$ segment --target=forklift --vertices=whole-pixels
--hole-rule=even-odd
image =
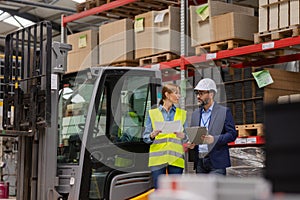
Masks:
[[[134,67],[91,67],[77,72],[65,73],[68,50],[71,50],[71,45],[52,41],[52,26],[50,22],[45,21],[12,33],[6,36],[4,77],[3,122],[2,136],[16,137],[18,142],[17,187],[17,200],[114,200],[135,198],[148,192],[153,188],[151,173],[148,167],[148,159],[149,145],[144,143],[142,137],[148,110],[157,105],[161,82],[161,72],[157,69]]]

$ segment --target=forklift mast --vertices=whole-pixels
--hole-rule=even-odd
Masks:
[[[38,199],[42,200],[52,196],[55,197],[56,193],[53,189],[56,184],[55,176],[56,178],[57,125],[58,127],[57,111],[59,84],[61,77],[65,70],[67,51],[71,49],[70,45],[52,42],[52,25],[48,22],[42,22],[17,31],[6,36],[5,45],[4,87],[3,112],[3,136],[18,137],[17,194],[17,200],[30,199],[34,200]]]

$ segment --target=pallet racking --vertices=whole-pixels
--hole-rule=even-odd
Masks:
[[[184,38],[185,31],[186,15],[185,1],[181,0],[180,2],[181,10],[181,20],[180,18],[182,38],[181,39],[181,54],[180,58],[162,62],[153,65],[151,64],[143,66],[148,68],[155,67],[163,71],[167,71],[170,69],[175,69],[181,72],[178,74],[174,75],[175,78],[183,80],[194,75],[195,74],[194,69],[190,67],[191,65],[205,63],[212,61],[221,61],[229,64],[228,66],[232,68],[244,68],[256,66],[262,66],[282,63],[300,60],[300,36],[295,36],[287,38],[283,38],[278,40],[249,45],[227,50],[223,50],[213,53],[204,53],[198,56],[185,56],[186,48],[186,42]],[[117,1],[113,1],[88,10],[86,10],[76,14],[68,16],[62,16],[62,42],[64,41],[65,33],[64,29],[69,22],[95,14],[102,12],[118,10],[123,6],[139,2],[138,0],[119,0]],[[264,143],[264,138],[261,136],[254,136],[257,142],[251,142],[251,144],[257,144],[259,145]],[[171,1],[161,1],[166,3]],[[165,77],[167,81],[169,77]]]

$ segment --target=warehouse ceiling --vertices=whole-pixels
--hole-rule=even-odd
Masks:
[[[28,26],[41,21],[47,20],[52,22],[53,32],[53,36],[60,36],[61,28],[61,16],[64,15],[68,16],[76,13],[76,7],[77,3],[71,0],[12,0],[6,1],[0,0],[0,52],[3,52],[3,48],[6,35],[21,28]],[[92,16],[82,19],[75,21],[77,22],[68,23],[67,28],[69,33],[77,32],[82,30],[99,26],[101,23],[105,22],[110,19],[104,17],[98,16]]]
[[[41,21],[47,20],[52,22],[53,32],[53,36],[60,36],[61,28],[61,16],[63,15],[68,16],[77,13],[77,3],[72,0],[4,0],[0,0],[0,52],[4,52],[4,46],[5,36],[10,33],[17,30]],[[111,13],[105,12],[107,13],[86,17],[67,24],[68,34],[88,29],[97,28],[101,24],[116,18],[113,17],[116,12],[112,12],[112,16],[108,15]],[[253,6],[253,7],[257,6],[259,0],[225,0],[222,2],[232,2],[237,4]],[[134,5],[139,7],[145,2],[143,1],[138,4]],[[201,1],[193,0],[193,2],[196,4]],[[150,9],[153,1],[147,1],[148,3],[151,2]],[[171,1],[162,1],[157,2],[173,2]],[[123,18],[127,16],[124,14]],[[76,0],[79,1],[85,1],[83,0]],[[175,2],[181,2],[179,1],[172,1]],[[138,8],[137,8],[139,10],[143,10]],[[118,10],[118,14],[120,13]]]

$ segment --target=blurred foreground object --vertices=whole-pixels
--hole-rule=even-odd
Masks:
[[[186,175],[182,176],[171,175],[167,176],[161,176],[159,179],[158,190],[151,194],[150,200],[157,200],[155,199],[166,200],[173,199],[180,200],[189,200],[193,198],[201,200],[251,200],[255,199],[260,200],[269,200],[272,194],[271,190],[271,186],[268,181],[261,178],[246,178],[228,177],[209,175]]]
[[[265,121],[266,143],[266,168],[265,177],[272,182],[273,188],[273,192],[296,193],[300,193],[300,181],[299,183],[300,173],[299,169],[300,163],[299,157],[300,151],[299,147],[300,143],[299,127],[300,107],[300,103],[293,103],[291,104],[279,104],[269,105],[265,107]]]

